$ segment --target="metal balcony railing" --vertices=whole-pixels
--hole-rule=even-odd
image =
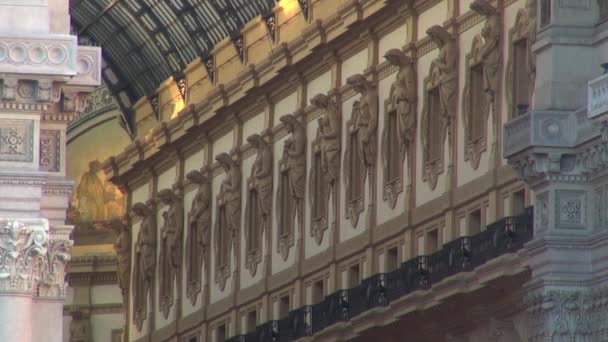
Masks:
[[[376,274],[364,280],[355,288],[339,290],[327,296],[318,304],[302,307],[290,312],[287,318],[277,321],[271,321],[258,326],[255,332],[230,338],[229,342],[284,342],[293,341],[306,336],[311,336],[337,323],[347,321],[372,309],[386,306],[391,302],[415,291],[429,289],[435,284],[453,275],[471,270],[497,257],[517,251],[533,238],[533,207],[528,207],[522,215],[504,218],[487,226],[485,230],[473,236],[460,238],[446,244],[438,251],[430,255],[418,256],[401,264],[400,268],[387,273]]]

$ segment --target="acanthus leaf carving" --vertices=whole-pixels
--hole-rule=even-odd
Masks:
[[[193,170],[186,175],[186,178],[198,186],[197,192],[192,202],[191,208],[187,218],[188,221],[186,247],[186,295],[192,305],[195,305],[199,294],[202,288],[202,267],[209,267],[207,256],[207,252],[211,241],[211,182],[201,171]]]

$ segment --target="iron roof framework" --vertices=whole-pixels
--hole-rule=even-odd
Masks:
[[[138,98],[152,95],[160,84],[171,76],[180,77],[187,64],[199,56],[204,59],[209,56],[216,43],[225,38],[238,36],[243,25],[258,15],[270,12],[277,0],[70,0],[70,10],[73,30],[81,39],[103,47],[104,64],[101,74],[123,111],[127,111]]]

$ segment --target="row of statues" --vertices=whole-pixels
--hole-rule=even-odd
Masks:
[[[161,311],[166,318],[174,301],[174,294],[184,258],[187,297],[194,306],[202,287],[203,267],[208,268],[210,247],[213,242],[215,280],[222,290],[231,274],[231,251],[241,228],[241,208],[242,178],[240,162],[229,153],[221,153],[215,158],[225,175],[216,198],[216,206],[212,205],[210,170],[189,172],[185,178],[197,187],[189,212],[184,219],[184,197],[180,189],[165,189],[158,192],[156,198],[131,205],[132,214],[140,219],[139,232],[131,255],[131,236],[125,223],[116,219],[115,229],[119,232],[115,247],[118,257],[118,277],[124,300],[131,285],[133,300],[132,317],[139,330],[147,316],[149,293],[157,273]],[[290,245],[287,240],[296,225],[301,228],[304,221],[304,204],[307,175],[307,140],[306,125],[295,116],[288,114],[279,118],[288,134],[284,141],[282,157],[279,162],[280,174],[276,195],[277,224],[278,229],[277,248],[286,260]],[[273,203],[273,155],[271,141],[257,133],[246,138],[256,155],[247,183],[244,231],[247,240],[245,262],[251,274],[255,275],[263,248],[262,234],[270,231]],[[383,57],[398,70],[389,92],[389,105],[397,117],[397,131],[401,154],[407,154],[416,138],[417,112],[416,72],[413,59],[399,49],[391,49]],[[356,151],[365,171],[370,172],[376,164],[379,110],[379,96],[375,84],[362,75],[353,75],[346,82],[358,95],[353,104],[350,124],[356,133]],[[328,95],[318,93],[310,102],[322,112],[318,121],[318,139],[324,176],[319,178],[327,189],[336,189],[341,171],[341,164],[343,123],[339,101]],[[457,52],[454,37],[441,26],[433,26],[426,32],[439,48],[437,57],[431,62],[431,74],[435,76],[440,102],[438,118],[444,126],[450,126],[454,116],[457,90]],[[476,0],[470,7],[487,18],[482,33],[484,43],[481,56],[484,69],[483,88],[487,104],[493,104],[498,87],[500,27],[496,10],[484,0]],[[166,208],[162,214],[163,223],[157,231],[157,207],[160,203]],[[216,211],[215,220],[212,224],[212,206]],[[131,273],[129,261],[132,257],[133,269]]]

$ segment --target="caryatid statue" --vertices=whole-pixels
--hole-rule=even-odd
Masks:
[[[272,206],[272,187],[273,183],[272,162],[273,162],[271,146],[258,134],[254,134],[246,138],[253,148],[257,150],[257,155],[253,166],[251,175],[253,179],[251,186],[256,189],[258,203],[255,204],[262,216],[264,226],[262,230],[268,227]],[[246,222],[250,224],[254,222]]]
[[[134,256],[134,266],[132,286],[133,302],[133,319],[139,332],[141,331],[143,322],[147,317],[147,313],[148,295],[154,280],[156,268],[156,244],[157,240],[156,233],[156,215],[154,201],[148,200],[145,204],[140,202],[133,205],[132,210],[134,215],[142,219],[138,235],[138,239],[135,245]]]
[[[428,29],[427,33],[431,39],[435,42],[439,49],[439,55],[432,61],[431,70],[437,68],[439,75],[439,96],[441,104],[441,115],[444,125],[450,125],[453,117],[455,117],[456,110],[457,78],[457,56],[455,42],[451,34],[441,26],[435,25]]]
[[[348,78],[346,82],[349,85],[360,95],[359,99],[354,102],[352,117],[356,125],[359,150],[361,159],[369,171],[375,163],[376,157],[376,134],[378,122],[378,95],[376,87],[362,75],[356,74]]]
[[[314,106],[323,110],[323,115],[318,119],[321,142],[322,169],[329,177],[329,181],[330,185],[337,184],[339,178],[341,161],[341,115],[337,103],[327,96],[323,94],[318,94],[311,99],[311,102]]]
[[[396,110],[400,144],[402,153],[407,152],[414,140],[417,120],[416,113],[416,105],[417,101],[416,90],[416,77],[412,59],[399,49],[390,49],[384,56],[389,63],[397,67],[398,71],[390,90],[389,97],[392,107]]]
[[[287,130],[291,135],[284,143],[283,156],[287,161],[289,183],[292,196],[294,201],[299,224],[303,222],[305,189],[306,185],[306,131],[304,125],[297,120],[293,115],[288,114],[281,117],[280,120],[285,126]]]
[[[222,153],[215,157],[227,175],[223,181],[222,181],[220,189],[219,196],[226,209],[226,217],[230,231],[233,232],[238,231],[240,227],[241,203],[241,171],[239,166],[228,153]]]
[[[126,304],[128,300],[128,290],[130,282],[130,272],[131,236],[127,224],[121,219],[112,219],[109,224],[111,229],[117,233],[117,238],[113,246],[117,256],[117,277],[119,288],[120,288],[123,300],[123,304]]]
[[[196,304],[197,297],[201,290],[202,278],[202,271],[203,263],[206,263],[206,252],[210,246],[211,226],[211,183],[207,177],[197,170],[192,170],[185,177],[193,183],[198,185],[197,193],[192,201],[190,212],[188,214],[188,221],[186,247],[186,294],[192,305]]]
[[[536,74],[536,58],[535,54],[533,50],[533,46],[536,42],[537,22],[537,0],[527,0],[526,5],[526,10],[528,19],[527,54],[527,69],[529,77],[529,93],[528,98],[529,102],[528,105],[531,109],[532,105],[532,100],[535,86]]]
[[[481,32],[484,42],[481,48],[480,55],[481,61],[483,65],[483,87],[485,100],[484,101],[484,112],[487,113],[491,108],[495,113],[495,101],[498,90],[500,65],[500,48],[501,34],[500,19],[496,9],[485,0],[476,0],[469,6],[473,10],[486,18],[485,24]]]
[[[161,238],[160,243],[159,268],[159,286],[160,308],[165,318],[168,318],[171,306],[173,305],[174,291],[176,276],[181,265],[183,233],[183,206],[181,197],[170,189],[163,189],[158,193],[158,197],[162,204],[166,205],[168,208],[163,214],[164,221],[160,231]]]

